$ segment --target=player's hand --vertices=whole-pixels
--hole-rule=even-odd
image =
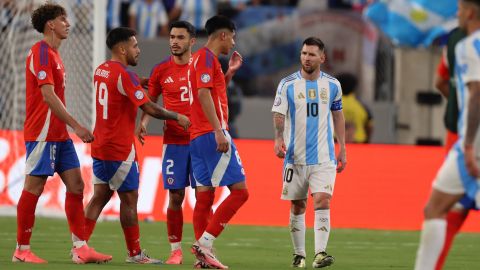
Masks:
[[[241,66],[243,62],[243,59],[241,55],[236,51],[234,51],[229,61],[229,72],[236,72]]]
[[[222,129],[219,129],[215,131],[215,140],[217,144],[217,149],[215,149],[219,152],[224,153],[228,152],[229,148],[229,143]]]
[[[94,139],[94,137],[92,133],[87,129],[80,125],[78,127],[74,129],[75,134],[85,143],[91,143]]]
[[[474,150],[472,146],[465,146],[465,155],[464,157],[467,169],[467,170],[471,176],[478,178],[480,175],[480,171],[478,167],[475,155]]]
[[[286,146],[284,142],[283,138],[278,138],[280,139],[275,139],[274,151],[276,156],[280,158],[284,158],[285,156],[286,150]]]
[[[346,156],[346,152],[345,148],[341,148],[337,156],[338,165],[337,168],[337,173],[343,172],[342,171],[345,169],[347,162]]]
[[[142,87],[142,88],[147,89],[148,89],[149,79],[150,78],[142,77],[140,79],[140,83]]]
[[[187,130],[191,124],[191,123],[188,117],[182,114],[178,114],[177,117],[177,121],[179,125],[183,127],[186,132]]]
[[[145,137],[143,136],[147,135],[147,130],[145,125],[141,123],[136,127],[135,134],[142,145],[144,145],[145,139]]]

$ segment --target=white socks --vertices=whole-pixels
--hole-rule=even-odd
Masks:
[[[200,245],[208,248],[212,248],[213,244],[213,241],[217,238],[212,235],[208,233],[205,231],[202,235],[198,241]]]
[[[301,256],[306,257],[305,246],[305,233],[306,229],[305,222],[305,214],[298,215],[294,215],[294,214],[290,212],[290,220],[289,225],[290,233],[294,249],[294,253]]]
[[[87,244],[86,241],[82,240],[74,234],[72,232],[71,237],[72,235],[72,240],[74,248],[78,248],[82,247],[82,246]]]
[[[328,241],[330,232],[330,209],[323,209],[321,210],[315,210],[314,229],[315,254],[325,251],[327,246]]]
[[[171,247],[171,251],[176,251],[174,250],[182,249],[181,242],[173,242],[175,243],[170,243]]]
[[[428,219],[423,222],[423,226],[420,239],[420,244],[418,249],[417,254],[415,265],[415,270],[434,270],[439,257],[445,242],[446,232],[447,223],[445,219]]]

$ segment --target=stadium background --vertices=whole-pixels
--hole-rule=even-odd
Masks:
[[[360,81],[358,95],[372,110],[375,126],[371,144],[351,144],[347,146],[349,164],[346,171],[337,177],[332,208],[332,227],[337,228],[353,228],[395,230],[418,230],[421,224],[422,210],[435,174],[445,155],[445,150],[440,146],[423,146],[419,144],[441,144],[445,133],[442,119],[445,102],[419,103],[419,95],[426,94],[434,98],[439,94],[433,88],[433,77],[440,54],[442,34],[447,32],[454,17],[456,6],[450,0],[432,1],[449,11],[444,14],[436,13],[423,4],[430,1],[402,1],[406,3],[416,2],[407,11],[413,24],[419,27],[423,36],[414,41],[402,39],[401,24],[396,24],[394,33],[389,32],[388,19],[378,20],[374,10],[368,13],[367,1],[351,1],[355,5],[340,9],[329,8],[335,1],[296,1],[298,6],[275,5],[246,8],[235,19],[238,26],[236,49],[244,56],[244,65],[233,80],[242,89],[241,102],[242,111],[235,123],[239,136],[236,140],[247,174],[247,180],[252,196],[245,206],[233,220],[232,224],[271,226],[287,226],[289,204],[280,200],[282,162],[273,155],[273,136],[270,110],[277,83],[283,77],[299,68],[298,53],[303,39],[310,35],[320,36],[326,44],[328,61],[322,69],[333,75],[343,72],[355,73]],[[25,154],[22,129],[24,116],[24,61],[29,48],[39,37],[28,24],[31,8],[44,1],[1,1],[0,26],[0,66],[0,151],[0,216],[14,216],[16,203],[23,187]],[[70,36],[62,45],[61,52],[67,70],[67,108],[85,125],[92,126],[93,90],[91,80],[93,67],[108,57],[104,43],[106,31],[106,0],[63,0],[58,2],[66,6],[72,24]],[[138,212],[143,220],[165,221],[167,194],[162,188],[161,169],[162,125],[159,120],[150,125],[146,146],[138,147],[141,167],[141,181]],[[57,175],[48,182],[37,208],[39,216],[64,218],[63,205],[65,190]],[[141,54],[139,66],[134,69],[140,76],[148,76],[151,68],[169,54],[167,37],[153,39],[140,39]],[[85,203],[92,194],[90,147],[75,139],[86,185]],[[119,200],[115,197],[105,208],[103,219],[114,219],[118,218]],[[469,232],[480,232],[479,217],[475,214],[470,216],[462,230]],[[191,222],[191,212],[195,200],[193,194],[189,190],[185,204],[185,222]],[[227,194],[228,190],[217,192],[217,204]],[[444,29],[432,31],[432,25],[441,25]],[[197,44],[204,44],[205,38],[199,37]]]

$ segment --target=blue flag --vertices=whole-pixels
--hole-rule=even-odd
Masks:
[[[458,25],[456,16],[457,8],[457,1],[453,0],[381,0],[372,4],[365,10],[364,15],[370,20],[397,45],[402,46],[421,47],[419,46],[427,47],[438,37],[447,33]]]

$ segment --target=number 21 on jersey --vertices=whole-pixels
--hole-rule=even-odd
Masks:
[[[108,119],[108,93],[107,84],[104,82],[99,82],[95,81],[94,86],[96,91],[99,104],[102,105],[103,109],[103,114],[102,112],[103,118],[104,119]]]

